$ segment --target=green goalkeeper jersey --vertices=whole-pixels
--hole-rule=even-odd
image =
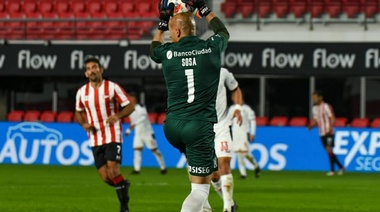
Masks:
[[[162,63],[162,66],[168,92],[167,109],[167,118],[187,120],[201,120],[213,122],[217,122],[215,104],[219,80],[221,65],[221,53],[227,48],[227,37],[216,34],[205,41],[195,36],[191,36],[183,37],[178,43],[168,43],[157,46],[151,50],[151,58],[158,63]]]

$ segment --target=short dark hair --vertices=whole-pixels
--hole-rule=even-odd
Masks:
[[[102,67],[98,58],[96,57],[91,57],[93,56],[89,57],[86,57],[84,62],[85,66],[87,63],[93,62],[98,64],[99,68],[103,68]]]
[[[317,95],[318,96],[323,97],[323,94],[321,90],[317,90],[313,92],[313,95]]]

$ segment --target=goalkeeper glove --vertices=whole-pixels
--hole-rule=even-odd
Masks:
[[[168,29],[168,25],[170,18],[171,15],[172,17],[174,10],[174,5],[175,4],[171,3],[167,6],[166,7],[167,1],[168,0],[160,0],[158,7],[159,9],[159,18],[160,20],[158,25],[158,29],[162,31],[167,31]]]
[[[182,0],[182,2],[191,7],[194,7],[198,9],[198,15],[201,17],[206,17],[210,12],[211,14],[211,9],[207,6],[205,0]]]

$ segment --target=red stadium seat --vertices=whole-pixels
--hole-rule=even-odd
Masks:
[[[256,125],[259,126],[266,126],[268,123],[268,117],[262,116],[264,117],[256,117]]]
[[[32,13],[36,13],[37,11],[37,2],[33,1],[25,1],[22,6],[22,10],[25,14]]]
[[[347,15],[350,18],[352,18],[358,15],[360,11],[360,0],[344,0],[343,5],[343,10]]]
[[[350,122],[351,127],[360,128],[364,128],[369,126],[369,119],[367,118],[354,118],[351,123]]]
[[[43,111],[40,118],[41,122],[55,122],[56,114],[56,112],[52,111]]]
[[[125,15],[130,13],[134,13],[135,11],[134,5],[133,2],[127,1],[125,2],[121,2],[121,4],[119,6],[119,10]],[[135,14],[137,14],[136,12]]]
[[[90,26],[89,25],[89,21],[79,20],[76,22],[77,32],[77,38],[80,39],[86,39],[90,36],[91,32]],[[89,19],[90,17],[89,13],[84,12],[82,13],[76,13],[75,16],[76,19]]]
[[[26,111],[25,115],[24,116],[24,121],[32,122],[39,121],[40,115],[40,111],[32,110],[30,111]]]
[[[238,3],[237,10],[239,11],[243,18],[248,18],[254,14],[255,10],[255,2],[253,1],[249,1],[245,0]]]
[[[54,10],[58,13],[68,13],[70,9],[70,5],[68,0],[56,0],[55,6]]]
[[[221,9],[224,14],[226,18],[230,18],[234,16],[236,14],[237,10],[237,3],[235,2],[231,2],[227,1],[221,4]]]
[[[98,1],[90,1],[88,2],[86,7],[86,11],[90,12],[91,14],[103,12],[102,11],[103,8],[102,1],[96,0]]]
[[[15,111],[10,111],[12,112],[8,113],[7,118],[8,121],[13,122],[19,122],[23,121],[24,111],[14,110]]]
[[[4,2],[0,2],[0,14],[2,14],[6,12],[6,3]]]
[[[61,111],[57,116],[57,122],[64,123],[69,123],[73,121],[73,115],[74,115],[72,111]]]
[[[380,118],[377,118],[373,119],[370,125],[372,128],[380,128]]]
[[[11,1],[13,2],[8,2],[7,7],[7,11],[10,13],[17,13],[21,12],[21,3],[16,1]]]
[[[326,4],[325,2],[326,11],[330,16],[332,18],[336,18],[342,11],[342,2],[339,0],[327,0]]]
[[[270,122],[270,125],[273,126],[286,126],[288,123],[288,118],[284,116],[276,116],[272,118]]]
[[[290,126],[307,126],[308,122],[308,118],[306,117],[295,117],[291,118],[291,119],[289,123]]]
[[[164,122],[166,118],[166,113],[162,113],[158,115],[157,124],[164,124]]]
[[[125,123],[130,124],[131,122],[130,117],[128,116],[123,118],[123,123]]]
[[[7,25],[7,22],[4,22],[0,21],[0,38],[5,38],[7,34],[9,29]],[[0,11],[0,19],[8,19],[8,14],[4,13],[1,13]]]
[[[41,0],[38,6],[38,11],[39,9],[40,13],[52,13],[54,10],[54,6],[52,1],[50,0]]]
[[[296,18],[300,18],[306,13],[307,9],[307,2],[303,0],[291,0],[290,6],[290,10],[294,15]]]
[[[150,113],[149,112],[148,116],[151,123],[154,124],[156,123],[158,118],[158,114],[156,113],[152,113],[154,112]]]
[[[52,20],[46,20],[41,23],[41,27],[43,28],[43,33],[41,36],[42,39],[54,39],[57,37],[55,36],[59,34],[59,29],[57,29],[55,20],[54,22],[53,20],[56,19],[58,19],[58,17],[56,13],[46,13],[42,14],[42,16],[43,19],[54,19]]]
[[[262,1],[258,1],[259,13],[260,17],[262,18],[266,18],[271,11],[272,9],[272,2],[269,0],[266,0]]]
[[[71,12],[75,13],[74,14],[78,13],[82,13],[87,12],[86,9],[86,0],[76,0],[71,3]]]
[[[92,21],[87,23],[90,28],[91,32],[89,35],[89,38],[94,39],[104,39],[105,35],[105,22],[101,21]],[[93,13],[91,18],[102,19],[106,19],[107,17],[105,13]]]
[[[361,0],[362,11],[366,16],[368,18],[373,18],[376,13],[380,12],[380,1],[376,0]]]
[[[288,0],[274,0],[273,7],[274,10],[277,16],[277,17],[282,18],[287,14],[289,13],[290,4]]]
[[[336,117],[334,126],[337,127],[346,127],[348,122],[348,119],[345,117]]]
[[[309,8],[310,6],[311,15],[313,18],[320,17],[322,13],[323,13],[325,9],[325,5],[324,0],[308,0]]]
[[[117,13],[119,10],[119,5],[117,0],[106,0],[103,9],[106,13],[106,14],[111,15],[109,14]]]

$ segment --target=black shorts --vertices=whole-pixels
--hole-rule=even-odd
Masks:
[[[331,146],[329,147],[334,147],[335,144],[334,139],[334,135],[324,135],[326,136],[321,136],[321,140],[324,147]]]
[[[119,143],[113,142],[101,146],[93,147],[92,146],[93,157],[94,155],[95,165],[97,169],[99,169],[107,163],[107,161],[114,161],[120,163],[121,163],[122,159],[122,145]]]

